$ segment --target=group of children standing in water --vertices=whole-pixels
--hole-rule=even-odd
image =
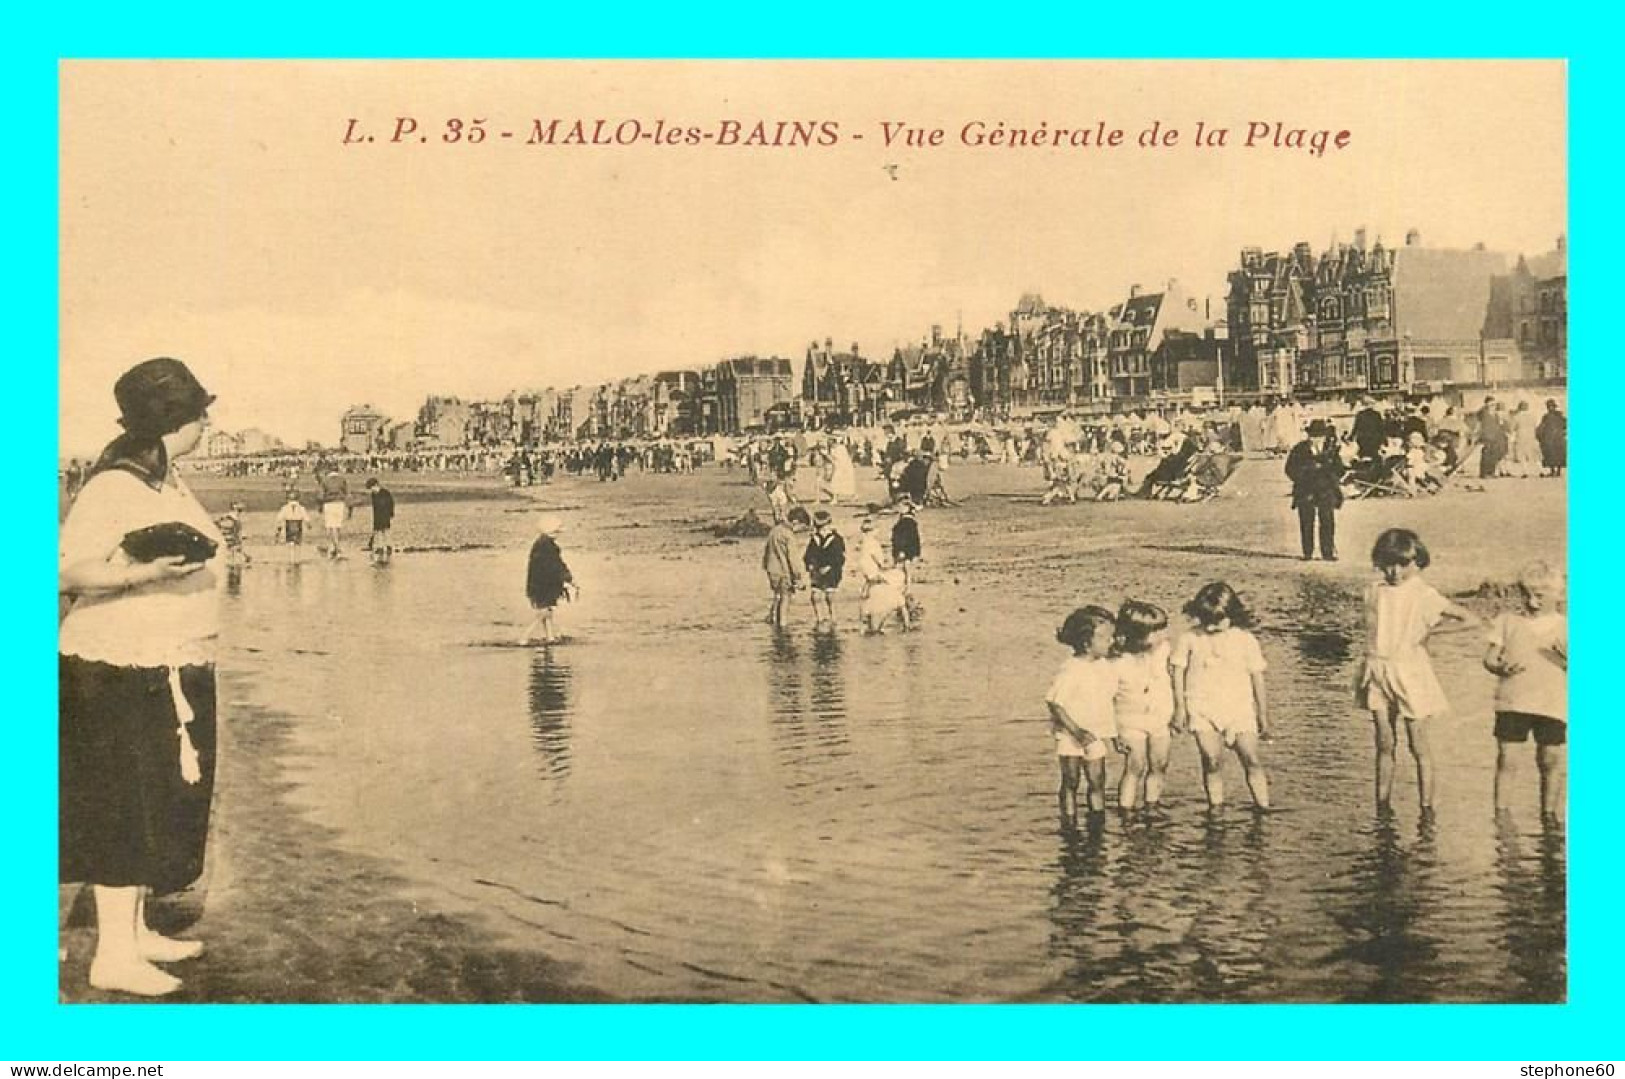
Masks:
[[[1126,757],[1115,798],[1123,810],[1160,804],[1173,733],[1193,733],[1200,753],[1208,804],[1217,807],[1224,802],[1223,766],[1227,748],[1239,759],[1256,808],[1270,808],[1269,780],[1259,747],[1271,737],[1264,659],[1247,606],[1229,585],[1212,581],[1182,607],[1192,626],[1172,641],[1167,613],[1152,604],[1130,599],[1115,612],[1099,606],[1078,607],[1065,620],[1055,638],[1073,651],[1045,696],[1060,765],[1059,808],[1066,819],[1075,819],[1081,792],[1091,813],[1103,812],[1107,802],[1106,763],[1112,750]],[[1399,730],[1403,728],[1416,768],[1421,812],[1432,815],[1435,785],[1428,727],[1448,710],[1448,702],[1432,667],[1427,638],[1449,622],[1462,629],[1480,622],[1473,613],[1442,596],[1422,576],[1431,559],[1419,536],[1408,529],[1388,529],[1375,542],[1371,561],[1381,577],[1364,591],[1366,652],[1355,682],[1355,701],[1373,718],[1376,752],[1376,803],[1380,813],[1390,808]],[[1502,615],[1489,625],[1483,664],[1497,679],[1494,732],[1498,745],[1495,796],[1497,813],[1509,808],[1518,745],[1534,735],[1542,814],[1549,826],[1560,823],[1565,795],[1567,629],[1561,574],[1540,562],[1519,574],[1519,609]]]

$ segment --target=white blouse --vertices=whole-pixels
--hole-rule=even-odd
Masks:
[[[220,592],[224,585],[224,542],[216,525],[188,488],[174,474],[157,490],[126,471],[110,470],[94,476],[79,493],[60,531],[59,569],[92,559],[127,565],[131,562],[119,546],[127,533],[152,525],[179,521],[191,526],[220,545],[214,557],[195,573],[114,592],[77,593],[59,631],[59,653],[89,660],[132,667],[172,667],[214,663],[219,626]]]

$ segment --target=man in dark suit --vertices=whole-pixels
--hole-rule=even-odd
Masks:
[[[1302,556],[1306,561],[1314,557],[1317,521],[1321,557],[1328,561],[1336,561],[1335,514],[1343,499],[1340,483],[1344,470],[1331,425],[1322,419],[1309,424],[1306,438],[1293,447],[1286,460],[1285,471],[1293,485],[1292,504],[1299,516]]]

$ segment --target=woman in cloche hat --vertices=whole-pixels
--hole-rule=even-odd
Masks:
[[[113,390],[124,431],[105,448],[60,528],[59,590],[71,604],[59,630],[60,724],[60,881],[93,885],[98,933],[88,979],[95,988],[153,997],[174,993],[181,981],[157,964],[177,963],[202,953],[201,941],[165,938],[146,925],[147,895],[179,891],[197,879],[202,870],[213,790],[216,702],[214,663],[225,550],[217,526],[175,472],[172,462],[198,448],[213,399],[181,361],[162,357],[137,364],[118,379]],[[125,542],[133,532],[152,537],[152,527],[185,540],[182,553],[152,558],[150,543]]]

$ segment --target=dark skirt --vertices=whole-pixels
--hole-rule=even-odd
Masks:
[[[59,782],[59,880],[115,886],[146,885],[159,894],[181,890],[201,876],[211,807],[216,757],[216,692],[213,666],[181,667],[181,688],[195,716],[187,728],[199,760],[201,780],[188,784],[181,773],[178,719],[166,668],[122,667],[60,655]]]

